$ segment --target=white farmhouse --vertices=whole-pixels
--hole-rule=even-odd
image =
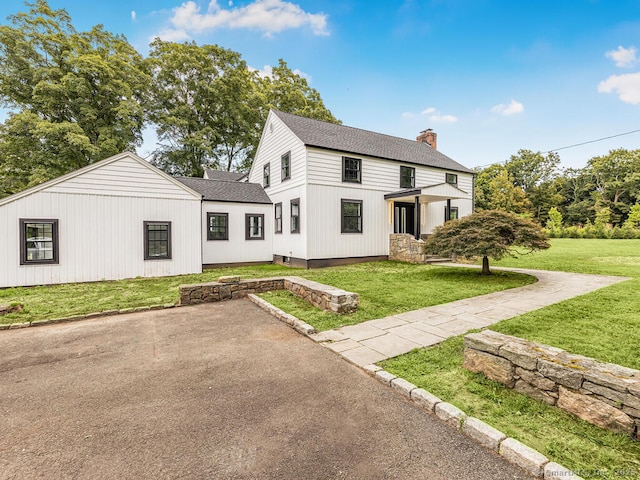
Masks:
[[[204,178],[171,177],[132,153],[126,152],[0,200],[0,287],[79,282],[198,273],[211,266],[275,262],[307,268],[389,258],[391,233],[401,233],[419,239],[446,220],[470,214],[473,209],[473,172],[436,150],[436,134],[428,129],[413,141],[278,112],[270,111],[250,174],[206,170]]]
[[[470,214],[473,209],[473,172],[436,150],[436,134],[428,129],[414,141],[284,113],[271,110],[247,181],[261,184],[274,205],[273,261],[294,266],[315,267],[389,258],[389,236],[393,233],[410,233],[418,239],[449,219]]]

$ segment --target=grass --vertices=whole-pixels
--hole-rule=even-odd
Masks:
[[[10,314],[0,317],[2,323],[26,322],[79,315],[95,312],[153,305],[172,304],[178,300],[178,285],[212,281],[223,275],[239,275],[245,278],[251,278],[281,275],[296,275],[356,292],[360,294],[360,307],[357,313],[349,315],[339,315],[323,312],[286,292],[275,292],[264,295],[268,300],[320,329],[333,328],[340,325],[352,324],[371,319],[473,296],[523,285],[535,280],[531,277],[512,273],[483,278],[473,271],[424,265],[418,266],[388,261],[312,270],[294,269],[276,265],[268,265],[208,270],[203,274],[155,278],[141,278],[129,280],[59,285],[45,287],[13,288],[0,290],[0,304],[23,303],[25,308],[22,312]]]
[[[462,366],[463,356],[462,337],[455,337],[433,348],[419,350],[381,363],[385,369],[410,381],[541,452],[553,460],[579,473],[583,478],[640,478],[640,444],[626,436],[605,431],[541,402],[530,399],[484,377],[467,371]],[[637,347],[640,343],[640,299],[637,294],[640,287],[640,240],[553,239],[549,250],[516,259],[507,259],[493,264],[516,267],[628,276],[630,280],[493,325],[491,329],[558,347],[603,361],[640,369]]]

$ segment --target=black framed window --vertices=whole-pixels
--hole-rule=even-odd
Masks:
[[[411,188],[415,187],[415,168],[411,167],[404,166],[400,166],[400,188]]]
[[[20,265],[37,264],[58,264],[58,219],[20,219]]]
[[[300,199],[299,198],[291,200],[290,210],[291,216],[291,233],[300,233]]]
[[[207,223],[208,227],[207,238],[209,240],[228,240],[228,213],[211,213],[207,212]]]
[[[342,182],[350,182],[361,183],[361,170],[362,160],[357,158],[347,157],[343,157],[343,169]]]
[[[264,240],[264,214],[245,214],[245,240]]]
[[[283,223],[282,208],[282,203],[278,203],[274,205],[275,221],[275,233],[282,233],[283,229],[282,225]]]
[[[291,152],[288,152],[281,156],[281,180],[285,180],[290,178],[291,174]]]
[[[268,162],[263,168],[263,187],[265,187],[265,188],[270,186],[270,165]]]
[[[458,175],[456,174],[450,173],[446,173],[446,177],[445,179],[446,183],[454,185],[457,185],[458,181]]]
[[[341,233],[363,233],[362,218],[362,200],[357,200],[341,199]]]
[[[172,259],[171,246],[171,222],[159,221],[144,221],[144,260],[151,260]]]
[[[447,209],[445,206],[445,221],[454,220],[458,219],[459,217],[458,207],[450,207],[449,212],[449,218],[446,218],[447,214]]]

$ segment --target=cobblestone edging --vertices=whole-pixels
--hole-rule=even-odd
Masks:
[[[562,479],[583,480],[577,474],[554,462],[535,450],[514,439],[476,418],[467,416],[464,412],[453,405],[445,402],[427,391],[407,381],[388,372],[373,363],[360,368],[375,378],[429,413],[436,416],[450,426],[460,431],[483,446],[503,456],[507,461],[520,467],[535,477],[550,480]],[[314,328],[304,322],[272,305],[263,299],[255,295],[248,295],[249,299],[264,310],[321,345],[324,337],[318,337]]]
[[[357,309],[359,298],[358,293],[348,292],[331,286],[294,276],[241,280],[238,276],[221,277],[217,282],[180,286],[180,296],[179,305],[190,305],[202,303],[222,301],[275,290],[287,290],[307,301],[313,305],[324,310],[336,313],[352,313]]]
[[[528,341],[520,338],[486,330],[465,336],[464,366],[469,370],[483,373],[489,378],[528,396],[557,407],[599,427],[629,435],[636,440],[640,440],[640,371],[612,364],[601,363],[591,358],[569,353],[561,349]]]
[[[6,324],[0,324],[0,331],[3,330],[17,329],[31,327],[84,320],[116,315],[172,308],[174,308],[178,305],[172,304],[164,304],[162,305],[156,305],[136,307],[127,308],[115,310],[110,310],[66,317],[51,319],[38,320],[29,322],[25,322]]]

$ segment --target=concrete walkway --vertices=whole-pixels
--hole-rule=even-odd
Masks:
[[[521,287],[421,309],[314,334],[310,336],[358,366],[364,366],[406,353],[416,348],[431,346],[451,337],[462,334],[472,329],[483,328],[503,320],[515,317],[628,279],[627,277],[609,276],[511,268],[499,268],[534,276],[538,279],[536,283]],[[469,265],[456,265],[464,268]]]

